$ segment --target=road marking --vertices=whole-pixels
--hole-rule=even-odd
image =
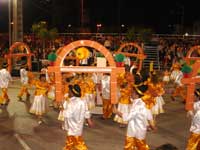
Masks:
[[[18,141],[24,149],[25,150],[31,150],[31,149],[26,143],[20,136],[19,134],[16,134],[14,135]]]

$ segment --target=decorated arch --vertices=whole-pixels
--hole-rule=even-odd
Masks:
[[[75,60],[76,64],[77,67],[79,64],[79,59],[77,57],[73,56],[66,56],[65,59],[70,60]],[[61,52],[62,50],[63,52],[63,47],[60,47],[56,52],[57,57]]]
[[[62,73],[65,72],[82,72],[91,73],[95,72],[100,73],[110,73],[111,77],[111,82],[110,80],[111,87],[110,85],[111,95],[111,103],[115,104],[116,102],[117,104],[117,74],[123,72],[124,72],[124,68],[122,68],[116,67],[116,64],[112,55],[109,51],[108,49],[107,49],[102,45],[97,42],[88,40],[80,40],[71,43],[65,46],[60,49],[55,64],[55,66],[48,67],[48,71],[50,72],[54,72],[55,74],[55,78],[56,84],[55,82],[56,92],[56,100],[57,102],[61,101],[63,96],[62,89]],[[108,62],[108,66],[104,67],[88,66],[64,66],[63,63],[65,58],[70,52],[79,47],[90,47],[95,49],[103,54],[105,58]]]
[[[135,57],[139,59],[138,70],[138,72],[140,72],[142,68],[142,63],[143,61],[146,57],[145,53],[144,55],[144,50],[136,43],[130,42],[132,43],[126,43],[121,45],[119,49],[117,50],[116,54],[123,54],[124,56],[131,57]],[[137,53],[133,53],[123,52],[123,50],[125,47],[129,47],[127,46],[132,46],[137,48],[138,49]]]
[[[31,56],[34,54],[32,54],[30,49],[28,45],[22,42],[15,42],[9,49],[9,53],[5,55],[5,57],[7,60],[8,67],[8,71],[11,72],[12,68],[12,58],[21,57],[26,56],[27,58],[27,65],[29,69],[32,69]],[[15,50],[16,49],[20,50],[18,52],[14,52]]]
[[[191,60],[195,60],[194,61],[196,60],[200,60],[200,51],[200,45],[196,45],[196,46],[191,47],[187,53],[185,59],[187,63],[190,63]],[[192,55],[195,51],[197,55],[199,55],[199,56],[195,56]]]
[[[191,47],[187,53],[186,57],[185,58],[186,62],[189,64],[191,60],[194,60],[195,61],[193,65],[192,66],[192,70],[191,74],[188,78],[184,78],[182,79],[182,83],[186,85],[187,87],[187,92],[186,103],[186,107],[185,105],[186,110],[191,110],[193,109],[194,97],[195,85],[200,83],[200,75],[199,77],[198,73],[200,69],[200,57],[196,57],[192,56],[192,53],[196,51],[197,54],[198,52],[200,56],[200,46],[198,45],[199,46],[195,46]]]

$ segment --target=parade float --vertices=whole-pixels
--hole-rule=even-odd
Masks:
[[[75,41],[67,45],[60,48],[57,52],[57,58],[55,62],[54,66],[52,66],[48,67],[48,72],[53,73],[55,74],[55,78],[56,84],[55,82],[56,94],[56,101],[59,103],[63,98],[63,91],[62,93],[63,85],[62,81],[63,75],[62,77],[63,73],[109,73],[111,77],[110,83],[111,99],[111,103],[116,105],[117,101],[117,74],[125,72],[124,67],[117,67],[114,58],[108,49],[107,49],[102,45],[97,42],[89,40],[78,40],[80,41]],[[85,49],[90,48],[91,48],[102,54],[103,54],[104,58],[106,61],[102,61],[102,59],[97,60],[97,64],[88,66],[83,66],[79,65],[79,61],[88,57],[89,55],[87,50]],[[65,65],[64,60],[66,59],[71,59],[75,61],[76,62],[73,66],[71,65]],[[69,56],[69,54],[73,51],[75,52],[75,56]]]
[[[181,82],[186,85],[187,89],[186,103],[185,108],[187,110],[191,110],[193,109],[194,99],[194,92],[196,88],[196,87],[200,82],[200,77],[199,73],[200,69],[200,46],[192,46],[187,53],[186,58],[185,56],[185,60],[188,66],[189,65],[190,65],[192,69],[189,75],[185,76],[184,77]]]
[[[140,72],[142,68],[142,65],[143,61],[146,57],[145,53],[144,55],[144,50],[136,43],[130,42],[132,43],[128,43],[122,44],[115,54],[118,56],[121,56],[118,54],[121,54],[125,56],[125,57],[129,57],[130,58],[135,57],[138,62],[135,62],[136,65],[137,63],[137,68],[138,68],[137,72]],[[129,47],[135,48],[138,50],[135,52],[124,52],[125,47],[126,48]],[[123,64],[121,64],[118,66],[123,66]],[[131,65],[133,65],[133,62],[131,62]]]
[[[18,65],[20,68],[20,62],[19,64],[16,62],[25,61],[26,64],[28,68],[29,69],[31,70],[32,69],[32,65],[31,58],[33,55],[31,52],[31,51],[28,45],[22,42],[15,42],[15,43],[10,46],[12,47],[10,47],[8,52],[5,56],[6,62],[7,60],[8,67],[8,71],[11,72],[14,66]],[[24,58],[25,56],[26,60],[22,60],[22,58]],[[19,67],[18,69],[20,69]]]

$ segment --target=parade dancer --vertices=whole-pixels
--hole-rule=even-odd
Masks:
[[[47,95],[50,100],[51,100],[51,104],[50,105],[51,107],[55,107],[56,109],[55,96],[55,78],[53,73],[52,73],[49,75],[48,76],[49,81],[47,80],[50,86],[49,90]]]
[[[92,77],[91,75],[93,74],[89,74],[84,77],[84,78],[86,86],[85,89],[85,98],[87,102],[88,106],[88,109],[91,110],[95,108],[95,84],[93,80],[92,81]]]
[[[156,74],[152,74],[150,84],[149,82],[148,88],[150,91],[154,91],[157,96],[155,98],[155,104],[151,109],[154,119],[154,121],[156,120],[156,116],[161,113],[164,113],[163,105],[165,104],[164,100],[162,96],[165,92],[163,87],[163,83],[159,82],[158,77]]]
[[[47,93],[49,88],[49,84],[46,81],[46,79],[45,74],[40,74],[39,80],[35,81],[34,81],[33,85],[36,87],[34,100],[30,109],[30,113],[35,114],[37,116],[38,120],[38,124],[41,124],[42,122],[42,116],[47,112],[48,106]]]
[[[164,71],[163,81],[164,85],[168,84],[170,80],[170,72],[167,70]]]
[[[67,131],[66,144],[63,150],[86,150],[88,149],[82,137],[82,134],[85,118],[90,126],[92,126],[92,122],[90,118],[90,112],[88,111],[88,107],[86,101],[81,99],[81,89],[79,85],[75,84],[76,85],[69,85],[69,102],[67,108],[68,109],[65,109],[63,113],[65,118],[66,122]]]
[[[8,104],[10,100],[7,93],[9,82],[12,81],[12,78],[10,74],[7,70],[7,65],[5,62],[2,67],[3,69],[0,70],[0,86],[2,94],[0,98],[0,104],[6,105]]]
[[[136,150],[134,149],[143,150],[149,150],[149,146],[147,145],[145,141],[146,135],[147,130],[149,126],[153,129],[155,129],[155,126],[152,114],[150,108],[149,110],[149,106],[153,105],[150,103],[152,102],[149,98],[152,96],[144,94],[145,90],[146,92],[147,86],[143,85],[136,85],[134,91],[137,93],[135,93],[139,98],[134,99],[132,102],[131,108],[129,113],[122,113],[118,111],[114,112],[118,115],[122,117],[124,121],[128,121],[128,125],[125,143],[124,150]]]
[[[183,77],[183,73],[180,71],[176,78],[174,82],[175,84],[175,88],[174,92],[173,92],[171,97],[173,101],[175,101],[175,97],[180,96],[182,99],[184,103],[185,101],[186,95],[186,91],[184,90],[184,86],[181,82],[181,80]]]
[[[110,90],[110,74],[105,73],[102,78],[101,83],[101,93],[103,101],[103,118],[101,119],[106,119],[111,118],[113,109],[113,105],[111,104],[110,93],[111,95]]]
[[[63,130],[67,130],[67,123],[65,119],[64,118],[64,110],[66,110],[68,106],[69,102],[69,86],[71,78],[65,78],[63,82],[65,83],[64,85],[63,92],[64,94],[64,98],[62,102],[61,103],[60,108],[59,106],[60,110],[58,117],[58,120],[61,121],[62,121],[62,128]]]
[[[120,96],[117,110],[122,113],[129,113],[131,101],[130,98],[131,100],[131,89],[127,82],[126,82],[122,84],[120,88]],[[125,126],[128,122],[123,120],[120,116],[116,115],[114,119],[114,121],[118,122],[120,125],[120,127],[125,127]]]
[[[191,134],[188,140],[188,142],[186,150],[199,150],[200,148],[200,89],[198,89],[195,91],[196,101],[194,104],[192,115],[192,121],[190,129]]]
[[[200,148],[200,110],[197,110],[197,111],[194,116],[192,120],[192,123],[190,129],[191,134],[189,138],[186,150],[199,150]]]
[[[28,72],[25,68],[21,68],[20,71],[20,77],[22,85],[20,91],[18,95],[18,98],[21,102],[22,99],[22,97],[25,93],[26,95],[26,99],[28,100],[30,97],[30,93],[28,91],[28,85],[29,81]]]

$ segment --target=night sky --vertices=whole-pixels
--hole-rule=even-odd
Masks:
[[[150,27],[154,28],[156,32],[161,33],[167,32],[167,28],[169,28],[169,25],[181,23],[181,18],[184,12],[184,26],[190,26],[196,21],[200,21],[200,16],[198,12],[199,8],[198,2],[176,0],[172,1],[166,0],[161,1],[133,0],[83,0],[84,3],[86,26],[93,28],[97,23],[101,23],[104,27],[119,26],[122,24],[126,25],[127,27],[134,26],[141,26]],[[80,7],[80,0],[24,0],[24,6],[23,10],[24,14],[24,28],[25,32],[29,32],[32,24],[37,21],[44,20],[48,21],[50,27],[56,26],[62,33],[69,23],[74,27],[80,27]],[[7,32],[8,13],[7,4],[6,0],[0,0],[0,32]]]

